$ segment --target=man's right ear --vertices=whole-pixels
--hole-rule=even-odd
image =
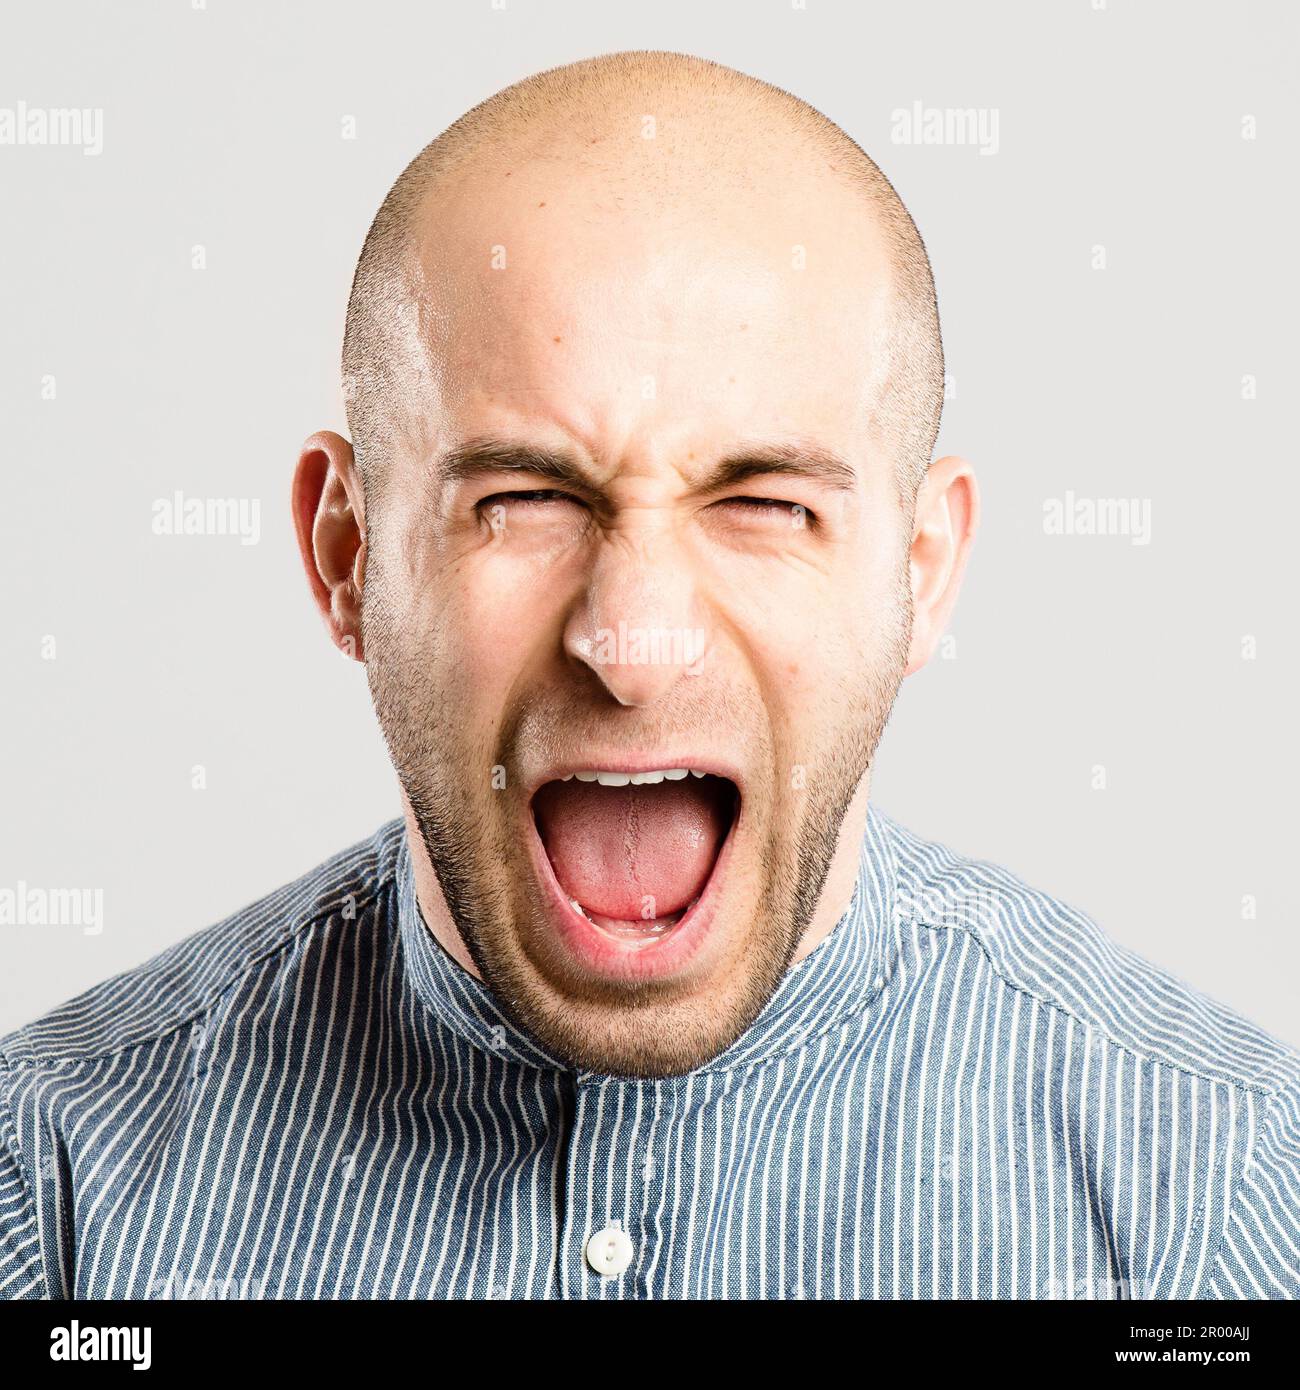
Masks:
[[[300,552],[312,594],[334,641],[342,652],[363,662],[361,611],[366,551],[364,498],[351,444],[333,431],[322,431],[312,435],[303,445],[294,474],[291,506]]]

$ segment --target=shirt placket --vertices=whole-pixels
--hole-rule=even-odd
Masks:
[[[663,1167],[659,1083],[620,1079],[589,1073],[577,1073],[573,1121],[564,1164],[564,1211],[556,1265],[561,1297],[581,1299],[636,1299],[646,1297],[646,1271],[652,1261],[654,1232],[647,1218],[648,1200]]]

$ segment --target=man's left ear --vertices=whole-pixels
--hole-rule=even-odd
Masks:
[[[348,655],[363,662],[361,611],[366,551],[363,491],[351,444],[331,430],[313,434],[303,445],[294,474],[291,504],[300,553],[314,599],[337,646]]]
[[[929,661],[948,623],[959,591],[967,559],[979,524],[979,495],[973,467],[964,457],[948,456],[932,463],[917,497],[909,562],[913,608],[913,626],[905,676],[914,673]]]

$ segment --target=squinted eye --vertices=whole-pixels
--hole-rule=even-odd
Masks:
[[[487,509],[497,505],[512,506],[539,506],[557,503],[564,504],[581,505],[578,499],[567,493],[558,490],[541,489],[525,491],[505,492],[492,495],[483,499],[477,504],[480,509]]]
[[[743,523],[754,525],[779,525],[787,527],[799,527],[810,526],[814,520],[813,514],[803,505],[786,500],[762,497],[741,496],[725,499],[714,505],[728,510]]]
[[[567,534],[577,525],[581,525],[588,515],[586,504],[579,498],[563,490],[539,488],[500,492],[484,497],[475,504],[474,513],[493,535],[500,537],[512,534],[546,536],[562,531]]]

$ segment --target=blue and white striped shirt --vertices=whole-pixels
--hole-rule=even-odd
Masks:
[[[851,908],[826,940],[788,974],[751,1029],[707,1065],[680,1079],[634,1080],[574,1071],[510,1023],[486,988],[441,951],[418,914],[404,829],[397,821],[297,882],[0,1041],[0,1296],[382,1298],[1296,1297],[1300,1292],[1300,1058],[1293,1050],[1110,941],[1085,917],[998,869],[919,839],[872,809]],[[617,1278],[596,1273],[583,1254],[590,1237],[617,1224],[631,1243],[631,1262]]]

